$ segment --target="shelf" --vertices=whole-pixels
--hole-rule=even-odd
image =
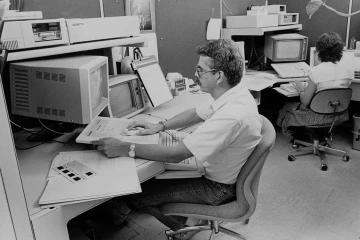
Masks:
[[[302,30],[302,24],[294,24],[292,25],[278,26],[274,27],[254,28],[224,28],[222,33],[222,37],[226,39],[231,39],[233,35],[234,36],[259,36],[264,35],[265,32],[279,31],[284,30]]]
[[[8,62],[13,61],[33,58],[49,56],[69,53],[97,49],[107,48],[121,46],[135,46],[139,47],[146,46],[147,42],[146,37],[132,37],[128,38],[124,38],[109,40],[92,42],[69,45],[56,46],[48,48],[35,49],[13,52],[9,52],[7,59]]]

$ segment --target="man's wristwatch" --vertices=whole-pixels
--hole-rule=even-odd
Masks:
[[[159,122],[163,127],[162,131],[165,131],[166,129],[166,127],[164,121],[159,121]]]
[[[130,147],[130,150],[128,154],[129,154],[129,157],[134,158],[135,158],[135,145],[133,142]]]

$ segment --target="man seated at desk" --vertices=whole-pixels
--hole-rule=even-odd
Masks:
[[[217,205],[232,201],[235,197],[235,185],[238,173],[250,154],[261,139],[262,120],[258,112],[256,102],[248,90],[239,84],[242,77],[243,67],[243,59],[235,42],[225,39],[209,41],[206,45],[196,48],[199,56],[199,61],[196,67],[195,80],[203,92],[209,93],[213,98],[211,102],[206,102],[196,108],[185,111],[169,120],[155,124],[141,121],[130,124],[128,128],[141,127],[145,128],[140,134],[151,134],[170,129],[176,129],[196,124],[203,121],[205,122],[176,146],[131,144],[112,138],[101,139],[92,143],[98,145],[98,150],[103,150],[108,157],[127,156],[134,156],[145,159],[173,163],[177,163],[194,155],[204,165],[205,175],[200,178],[176,179],[152,179],[142,184],[142,193],[126,196],[127,203],[136,208],[152,215],[164,224],[173,230],[177,230],[187,225],[195,225],[184,217],[162,215],[156,206],[160,204],[172,202],[181,202]],[[189,232],[187,236],[179,236],[173,239],[189,239],[197,232]]]

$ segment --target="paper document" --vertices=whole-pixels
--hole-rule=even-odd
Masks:
[[[182,178],[189,178],[200,177],[205,174],[204,168],[201,162],[199,162],[194,156],[184,160],[178,163],[165,163],[165,172],[161,173],[154,177],[157,179],[161,179]],[[189,134],[184,132],[173,131],[160,132],[160,140],[159,144],[169,146],[176,146]]]
[[[128,142],[142,144],[158,144],[159,138],[158,134],[138,136],[125,136],[125,130],[128,125],[133,121],[128,119],[115,118],[101,117],[97,117],[85,128],[81,134],[77,137],[76,142],[81,143],[86,143],[90,144],[92,141],[97,140],[101,138],[108,137],[113,137],[125,142]]]
[[[61,205],[72,203],[75,201],[87,201],[134,193],[141,192],[139,180],[134,159],[128,157],[108,158],[100,151],[76,151],[74,152],[62,152],[56,157],[51,165],[47,185],[39,201],[40,205],[44,204]],[[85,175],[90,172],[96,172],[95,176],[89,177],[78,181],[72,176],[65,177],[64,174],[72,174]],[[72,177],[75,181],[71,181],[68,177]],[[59,168],[68,165],[68,168]],[[63,171],[62,175],[57,171]]]
[[[257,75],[245,75],[241,80],[240,84],[244,86],[250,90],[255,91],[260,91],[266,88],[273,86],[276,82],[276,81],[267,78],[259,77],[255,76]]]

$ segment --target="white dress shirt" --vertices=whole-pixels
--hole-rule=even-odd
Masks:
[[[310,69],[309,73],[309,77],[317,86],[317,91],[334,88],[347,88],[349,87],[354,76],[354,71],[342,62],[333,63],[331,62],[323,62],[318,65]]]
[[[205,171],[205,177],[214,181],[227,184],[232,184],[236,182],[237,176],[241,168],[255,147],[261,139],[261,134],[262,120],[258,112],[257,106],[255,101],[248,89],[247,89],[240,84],[230,89],[214,102],[214,98],[196,108],[197,115],[206,121],[192,133],[183,140],[185,145],[199,161],[203,163]]]

